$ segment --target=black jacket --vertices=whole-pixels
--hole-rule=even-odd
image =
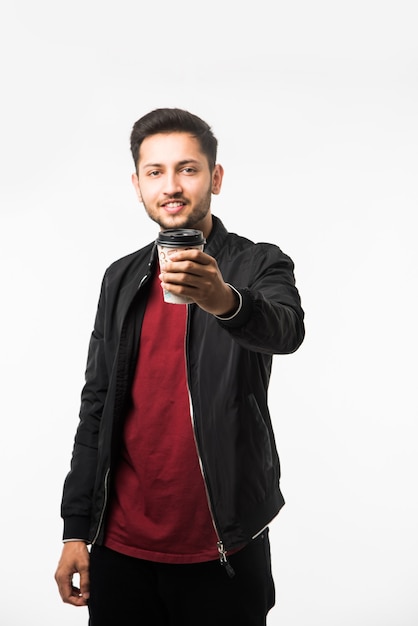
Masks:
[[[213,519],[220,541],[227,550],[244,544],[265,527],[279,511],[284,502],[279,486],[280,468],[267,401],[267,394],[273,355],[291,353],[299,347],[304,337],[303,313],[294,280],[292,260],[275,245],[264,243],[255,244],[247,239],[227,232],[220,220],[213,216],[213,227],[204,251],[216,259],[224,280],[234,286],[242,296],[242,306],[238,314],[230,320],[221,320],[194,305],[188,305],[186,350],[188,379],[195,436]],[[107,505],[112,484],[112,472],[120,445],[123,420],[130,403],[130,391],[138,350],[141,326],[153,267],[156,262],[155,243],[117,261],[109,267],[104,276],[93,333],[90,341],[85,385],[82,391],[80,421],[76,434],[70,471],[65,480],[62,504],[64,523],[64,539],[77,538],[99,543],[103,541]]]

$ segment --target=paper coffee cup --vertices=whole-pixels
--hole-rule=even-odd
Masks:
[[[183,250],[192,248],[202,250],[206,241],[203,235],[202,231],[194,229],[169,229],[160,231],[156,241],[160,266],[168,259],[172,253],[178,250]],[[173,304],[187,304],[194,301],[188,297],[175,295],[163,289],[163,297],[165,302]]]

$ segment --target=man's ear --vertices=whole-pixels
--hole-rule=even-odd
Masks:
[[[221,189],[224,172],[223,168],[220,164],[216,164],[212,173],[212,193],[216,195],[220,193]]]
[[[142,199],[142,195],[140,190],[138,177],[136,173],[133,173],[131,178],[132,182],[133,185],[139,200],[142,204],[143,200]]]

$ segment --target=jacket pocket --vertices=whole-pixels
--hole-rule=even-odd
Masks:
[[[269,430],[264,420],[256,399],[252,393],[248,398],[250,409],[251,418],[250,429],[251,444],[254,450],[254,452],[259,458],[266,472],[269,471],[273,468],[273,462],[272,445]]]

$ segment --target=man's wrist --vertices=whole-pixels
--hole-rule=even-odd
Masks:
[[[226,283],[231,290],[235,297],[235,307],[228,312],[224,314],[220,315],[215,315],[215,317],[221,320],[229,320],[234,318],[238,314],[241,309],[242,305],[242,296],[238,290],[234,288],[230,283]]]

